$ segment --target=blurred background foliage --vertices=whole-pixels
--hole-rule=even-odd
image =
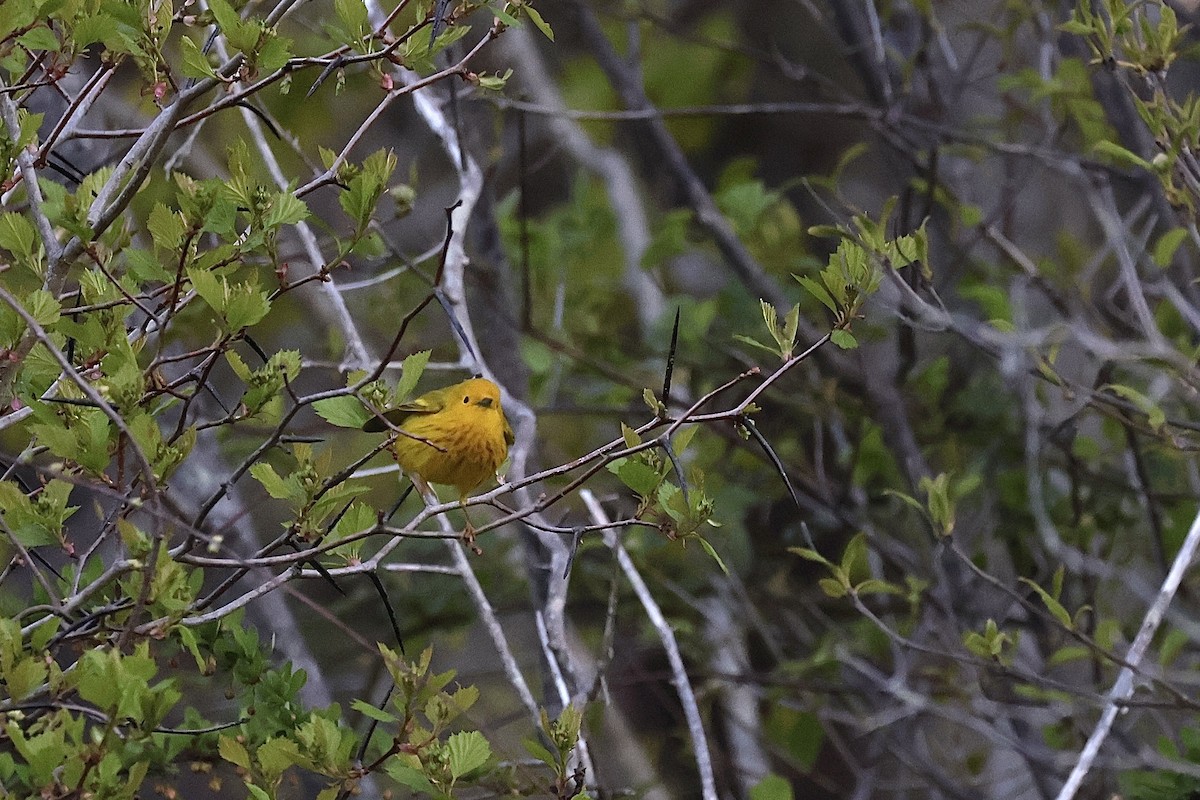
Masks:
[[[1111,797],[1184,800],[1200,787],[1197,594],[1181,573],[1197,546],[1197,285],[1200,118],[1191,2],[651,1],[196,3],[33,0],[0,4],[3,213],[0,217],[0,457],[0,782],[14,797],[492,797]],[[399,380],[418,393],[480,371],[499,382],[518,437],[503,488],[472,514],[505,523],[480,533],[478,558],[459,545],[460,511],[422,514],[384,449],[354,423]],[[676,421],[672,439],[635,451]]]

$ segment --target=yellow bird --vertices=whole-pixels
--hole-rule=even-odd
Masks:
[[[424,496],[427,492],[427,482],[453,486],[457,491],[466,517],[466,498],[474,489],[494,475],[507,456],[508,448],[514,441],[514,435],[502,408],[499,387],[488,379],[474,378],[444,388],[436,389],[369,420],[362,427],[363,431],[378,432],[389,429],[385,421],[400,429],[392,448],[397,462]],[[467,516],[464,538],[473,546],[474,528]]]

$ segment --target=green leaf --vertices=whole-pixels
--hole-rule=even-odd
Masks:
[[[1117,162],[1129,166],[1139,167],[1148,171],[1154,172],[1153,165],[1131,151],[1109,140],[1105,139],[1096,143],[1094,147],[1095,151],[1108,156]]]
[[[61,45],[53,30],[47,27],[38,26],[21,35],[17,40],[22,46],[30,50],[58,51]]]
[[[772,773],[767,775],[750,790],[749,796],[750,800],[793,800],[793,794],[792,789],[788,781],[781,777]]]
[[[733,338],[737,341],[759,348],[778,357],[781,355],[778,350],[762,343],[750,337],[734,333]]]
[[[1040,597],[1053,617],[1068,630],[1074,630],[1075,626],[1070,613],[1066,609],[1056,598],[1032,580],[1022,577],[1020,581],[1030,586]]]
[[[340,205],[347,214],[356,224],[356,230],[359,234],[364,230],[387,183],[397,164],[397,158],[391,150],[379,150],[369,156],[362,164],[360,172],[350,180],[346,190],[340,193],[338,197]]]
[[[279,476],[271,465],[264,462],[259,462],[250,467],[250,473],[267,491],[270,496],[276,499],[293,499],[299,487],[292,482]]]
[[[176,626],[172,631],[178,636],[181,643],[184,647],[193,657],[198,672],[203,675],[209,674],[209,670],[205,660],[199,648],[199,641],[193,629],[185,626]]]
[[[448,738],[446,744],[451,774],[456,779],[477,769],[487,762],[491,754],[490,746],[482,734],[477,731],[465,731],[453,734]]]
[[[187,270],[188,277],[197,293],[205,302],[211,308],[219,314],[223,314],[226,306],[226,293],[227,285],[219,278],[209,270],[196,268],[191,268]]]
[[[1169,266],[1179,246],[1187,237],[1187,230],[1182,227],[1177,227],[1168,231],[1159,237],[1154,247],[1152,256],[1155,263],[1160,267],[1165,268]]]
[[[658,486],[662,479],[661,475],[649,465],[639,459],[627,458],[613,460],[607,467],[612,472],[628,487],[642,497],[650,497]]]
[[[360,699],[357,699],[351,702],[351,707],[370,719],[387,724],[393,724],[399,721],[399,718],[392,714],[376,707]]]
[[[437,797],[442,795],[433,784],[417,769],[394,758],[385,763],[384,769],[389,776],[402,785],[416,791]]]
[[[832,312],[836,315],[839,310],[837,304],[831,295],[823,286],[807,276],[802,276],[796,275],[795,278],[810,294]]]
[[[941,473],[934,478],[922,477],[919,487],[927,492],[928,514],[938,536],[949,536],[953,531],[955,520],[955,509],[949,486],[949,476],[945,473]]]
[[[804,772],[810,772],[817,763],[825,742],[825,731],[821,719],[817,714],[797,709],[788,704],[772,704],[769,708],[763,728],[768,742]]]
[[[181,71],[184,76],[194,78],[203,78],[216,77],[216,72],[197,44],[187,35],[181,37],[179,42],[182,60],[182,66]]]
[[[535,758],[553,769],[556,767],[557,761],[554,755],[539,742],[533,739],[524,739],[523,745],[527,751]]]
[[[513,70],[509,69],[502,74],[495,74],[491,75],[484,73],[480,73],[477,77],[477,81],[480,88],[490,91],[499,92],[505,89],[508,81],[512,74]]]
[[[293,740],[281,737],[272,737],[265,742],[256,750],[256,758],[268,781],[273,782],[286,770],[293,766],[300,764],[303,760],[297,743]]]
[[[236,376],[246,383],[252,380],[254,372],[246,363],[242,357],[235,350],[230,350],[226,352],[226,359]]]
[[[848,330],[842,329],[834,329],[830,335],[830,340],[837,346],[842,349],[848,350],[857,348],[858,343],[856,339]]]
[[[31,222],[23,215],[13,212],[6,212],[0,215],[0,246],[19,258],[27,259],[33,254],[37,238],[35,230]]]
[[[622,437],[627,448],[633,448],[642,443],[642,439],[635,429],[631,428],[622,421],[621,426]]]
[[[730,575],[729,570],[717,552],[709,542],[703,536],[698,536],[697,538],[701,546],[710,557],[714,560],[725,575]]]
[[[1107,389],[1131,402],[1140,410],[1147,415],[1147,421],[1153,430],[1158,431],[1165,424],[1166,418],[1163,410],[1147,396],[1131,387],[1120,384],[1107,384],[1101,389]]]
[[[218,742],[218,752],[223,759],[243,768],[249,770],[251,766],[250,756],[244,745],[243,745],[231,736],[220,735]]]
[[[1058,666],[1067,663],[1089,659],[1091,656],[1091,651],[1087,648],[1081,645],[1062,646],[1051,654],[1047,661],[1047,666]]]
[[[699,430],[699,426],[694,425],[689,427],[684,428],[674,435],[671,440],[671,444],[677,453],[682,453],[688,448],[692,440]]]
[[[879,579],[872,578],[861,582],[854,586],[854,591],[858,594],[874,594],[905,595],[904,590],[898,585]]]
[[[642,395],[643,401],[656,416],[661,415],[666,407],[660,402],[654,393],[650,388],[644,388]]]
[[[859,532],[847,544],[841,560],[840,567],[847,577],[847,581],[856,582],[860,577],[864,580],[870,576],[870,568],[868,562],[868,547],[865,533]]]
[[[359,399],[351,394],[337,397],[323,399],[313,403],[313,408],[316,413],[332,425],[345,428],[360,429],[364,423],[373,417]]]
[[[9,697],[14,701],[20,701],[37,689],[46,680],[48,671],[45,661],[39,657],[30,657],[19,660],[12,668],[6,669],[4,675],[4,683],[6,684]]]
[[[18,29],[30,26],[34,21],[39,11],[39,2],[24,2],[22,3],[0,3],[0,36],[6,39]]]
[[[225,0],[209,0],[208,6],[212,13],[215,20],[224,32],[228,32],[239,27],[242,23],[237,13],[229,3]]]
[[[922,516],[926,516],[927,512],[925,506],[921,504],[919,500],[905,493],[890,489],[883,489],[883,495],[894,497],[901,500],[908,505],[922,514]]]
[[[506,11],[498,7],[490,6],[489,9],[498,20],[506,26],[511,27],[520,27],[519,21]]]
[[[237,331],[257,324],[269,313],[271,305],[267,293],[259,290],[255,284],[250,284],[230,288],[227,305],[224,314],[226,320],[231,331]]]
[[[348,510],[338,521],[331,534],[334,541],[342,539],[350,535],[370,529],[378,522],[378,513],[375,509],[363,502],[355,501]]]
[[[452,705],[461,713],[467,712],[478,700],[480,692],[477,686],[470,685],[461,687],[452,694],[449,699]]]
[[[264,212],[262,222],[265,228],[269,230],[284,225],[295,224],[308,218],[309,210],[306,204],[289,191],[284,191],[274,195]]]
[[[836,599],[844,597],[847,593],[847,587],[841,582],[831,578],[823,578],[818,581],[818,586],[828,597]]]
[[[260,41],[255,60],[259,71],[269,73],[274,72],[283,67],[292,56],[292,44],[291,40],[277,35],[274,30],[266,29],[263,37]]]
[[[23,299],[25,310],[34,318],[36,322],[44,328],[49,327],[59,320],[61,313],[61,307],[59,302],[53,294],[43,289],[39,289],[32,292]]]
[[[395,389],[394,396],[397,402],[401,402],[409,398],[416,387],[423,373],[431,355],[431,350],[422,350],[408,356],[403,360],[401,375]]]
[[[548,40],[554,42],[554,35],[550,26],[543,18],[537,10],[530,5],[524,5],[523,10],[538,29]]]
[[[335,13],[345,28],[345,32],[356,37],[361,37],[368,23],[368,12],[362,0],[335,0],[334,5]]]
[[[827,566],[833,566],[830,561],[813,549],[797,547],[788,547],[788,551],[801,557]]]

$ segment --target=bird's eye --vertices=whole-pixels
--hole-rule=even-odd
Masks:
[[[469,404],[470,402],[470,397],[468,396],[464,396],[463,401],[464,404]]]

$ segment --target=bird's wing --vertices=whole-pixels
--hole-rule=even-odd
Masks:
[[[429,414],[437,412],[444,408],[444,398],[432,392],[386,411],[382,412],[383,420],[378,416],[374,416],[366,421],[362,426],[362,430],[368,432],[381,432],[388,429],[383,419],[395,426],[400,426],[403,421],[413,414]]]

